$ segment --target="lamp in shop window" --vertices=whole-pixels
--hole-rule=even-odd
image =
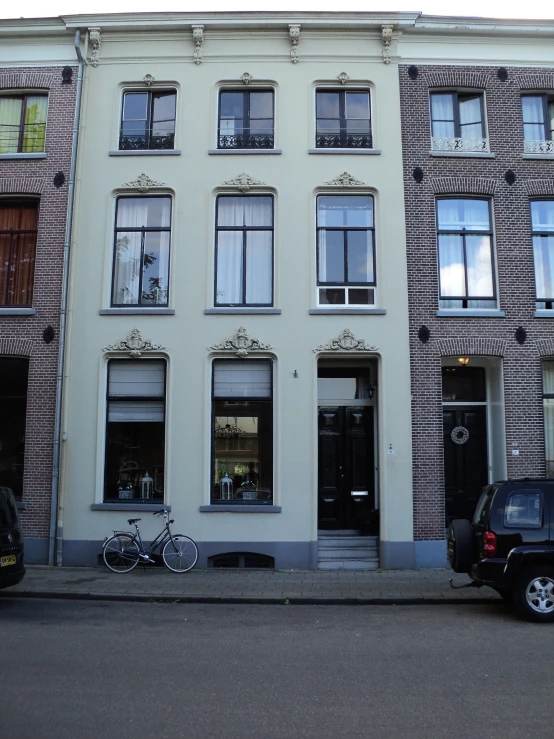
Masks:
[[[233,482],[226,472],[225,475],[221,478],[220,482],[221,492],[221,500],[233,500]]]
[[[459,357],[457,361],[458,361],[459,364],[463,366],[467,366],[468,365],[470,360],[469,357]]]
[[[149,476],[149,472],[145,472],[147,473],[141,478],[141,498],[148,499],[153,497],[153,478]]]

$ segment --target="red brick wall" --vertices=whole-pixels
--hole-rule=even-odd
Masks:
[[[49,91],[49,101],[45,148],[47,159],[13,160],[0,160],[0,195],[35,194],[40,197],[33,303],[36,312],[35,316],[9,316],[0,314],[0,356],[29,356],[29,375],[23,501],[27,507],[20,513],[26,537],[47,537],[49,533],[55,404],[64,241],[71,156],[71,146],[75,109],[77,68],[73,68],[72,84],[62,84],[62,67],[38,68],[0,69],[0,91],[7,89],[44,89]],[[54,328],[55,338],[49,345],[44,342],[41,334],[49,324]],[[53,184],[54,174],[64,172],[66,182],[58,189]]]
[[[523,159],[523,136],[520,95],[524,89],[554,89],[554,70],[509,67],[507,80],[502,82],[497,75],[497,67],[453,67],[419,66],[416,80],[409,79],[408,66],[399,67],[406,209],[412,393],[414,474],[414,536],[418,541],[444,538],[444,497],[441,390],[441,356],[476,355],[503,356],[508,476],[544,475],[544,444],[540,358],[554,350],[554,319],[535,318],[535,290],[529,202],[531,195],[554,195],[554,161]],[[438,303],[437,244],[435,228],[435,195],[453,193],[489,195],[493,201],[496,265],[498,280],[499,309],[505,311],[506,318],[464,317],[437,317]],[[429,89],[442,87],[484,89],[490,148],[496,158],[431,157]],[[524,345],[517,343],[514,332],[521,325],[529,335]],[[417,336],[422,324],[430,329],[430,340],[424,345]],[[516,182],[510,187],[503,176],[509,168],[516,173]],[[425,179],[418,185],[412,174],[415,167],[422,167]],[[520,448],[518,458],[511,455],[512,446]]]

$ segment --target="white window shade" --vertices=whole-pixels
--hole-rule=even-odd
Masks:
[[[271,398],[271,361],[241,361],[214,361],[214,397],[237,398]]]
[[[116,360],[109,363],[109,395],[121,397],[142,397],[163,398],[165,391],[165,361]]]
[[[164,422],[165,418],[164,407],[164,401],[110,401],[108,412],[108,422]]]

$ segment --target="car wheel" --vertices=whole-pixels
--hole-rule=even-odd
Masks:
[[[514,590],[514,604],[521,615],[526,619],[537,622],[549,622],[554,621],[554,567],[546,564],[537,564],[526,569],[519,577]]]
[[[448,558],[453,571],[459,573],[467,573],[474,562],[474,547],[472,527],[470,521],[463,519],[454,519],[449,526],[447,544]]]

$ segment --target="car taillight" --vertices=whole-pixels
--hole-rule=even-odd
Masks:
[[[483,533],[483,553],[485,557],[496,557],[497,541],[497,536],[492,532],[488,531]]]

